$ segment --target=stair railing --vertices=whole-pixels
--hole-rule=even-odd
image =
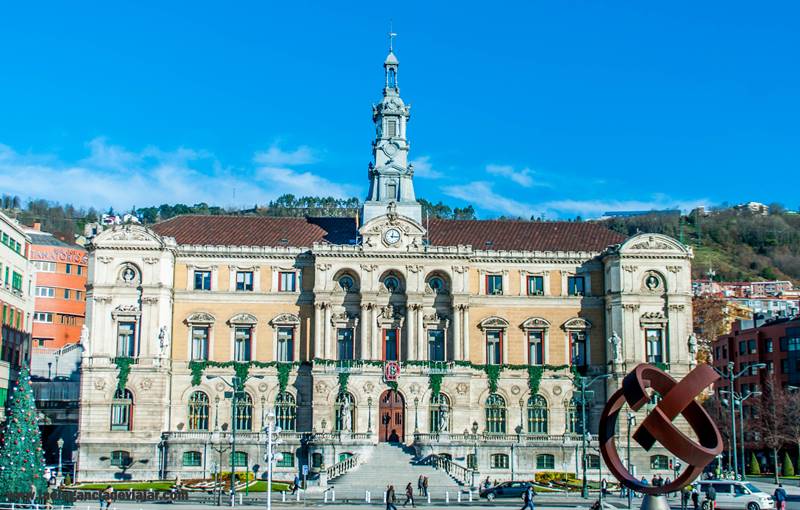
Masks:
[[[353,455],[327,468],[326,467],[326,472],[328,480],[332,480],[344,474],[354,468],[359,464],[359,454],[353,454]]]
[[[471,485],[472,481],[472,476],[473,470],[455,462],[446,457],[437,455],[431,455],[428,459],[430,465],[438,469],[442,469],[449,475],[458,482],[463,485]]]

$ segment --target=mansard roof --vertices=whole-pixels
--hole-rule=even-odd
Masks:
[[[302,218],[286,217],[185,215],[176,217],[154,225],[153,230],[163,236],[174,237],[179,245],[193,245],[277,246],[310,247],[315,243],[351,244],[357,235],[355,218],[330,217],[326,218]],[[436,246],[470,245],[476,250],[567,251],[601,252],[609,246],[623,242],[626,237],[610,230],[600,223],[588,222],[547,222],[492,220],[453,220],[431,219],[428,224],[430,244]]]

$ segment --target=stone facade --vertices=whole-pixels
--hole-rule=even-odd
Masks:
[[[396,56],[389,54],[383,102],[373,110],[378,131],[370,173],[370,193],[360,225],[351,218],[179,217],[149,228],[129,223],[100,233],[91,241],[87,316],[90,332],[82,368],[78,478],[82,479],[208,477],[215,467],[229,472],[233,423],[237,421],[236,448],[241,469],[263,468],[264,442],[260,432],[273,412],[284,429],[278,450],[286,453],[278,472],[288,479],[305,464],[317,473],[352,454],[368,455],[377,441],[398,440],[414,446],[420,454],[443,454],[492,478],[527,477],[540,470],[574,471],[580,466],[581,408],[574,405],[574,374],[612,374],[605,382],[597,382],[586,410],[588,431],[595,431],[602,404],[627,371],[647,360],[664,364],[676,377],[687,373],[692,363],[690,249],[663,235],[640,234],[625,240],[599,224],[436,220],[423,226],[412,183],[413,170],[406,164],[408,110],[399,99]],[[245,402],[234,420],[230,386],[235,370],[219,363],[238,359],[249,367],[240,400]],[[538,395],[529,395],[529,365],[543,365]],[[119,360],[134,359],[125,388],[118,388]],[[665,453],[636,451],[638,471],[650,473],[650,457]],[[194,381],[190,361],[210,360],[199,379]],[[387,370],[397,359],[401,372],[395,381],[387,381]],[[281,391],[281,363],[292,363],[285,389]],[[440,380],[441,392],[434,396],[430,386]]]

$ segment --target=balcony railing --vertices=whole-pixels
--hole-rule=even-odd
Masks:
[[[326,360],[321,362],[324,373],[347,373],[351,374],[355,373],[359,374],[364,372],[364,363],[360,360]]]
[[[445,457],[437,455],[431,455],[429,458],[429,464],[434,467],[442,469],[458,482],[463,485],[471,485],[473,480],[474,475],[472,470]]]
[[[329,481],[334,479],[344,474],[358,466],[359,462],[359,454],[353,454],[353,455],[325,469]]]
[[[466,443],[471,444],[476,443],[480,444],[489,443],[518,443],[533,444],[556,443],[576,443],[581,441],[581,436],[576,434],[496,434],[484,433],[480,434],[448,433],[414,433],[414,441],[417,443],[438,443],[447,442]]]

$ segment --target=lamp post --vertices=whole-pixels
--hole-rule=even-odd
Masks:
[[[273,453],[273,446],[280,442],[279,435],[281,431],[280,427],[276,425],[274,412],[270,412],[267,419],[267,424],[263,431],[266,433],[267,453],[265,459],[267,466],[267,510],[271,510],[271,505],[273,469],[273,462],[277,459],[283,458],[281,453]]]
[[[221,506],[221,497],[222,489],[219,485],[219,479],[221,475],[223,466],[222,455],[228,448],[223,445],[219,429],[216,426],[211,435],[211,443],[212,449],[218,453],[218,466],[214,465],[215,473],[215,490],[217,497],[217,506]]]
[[[371,419],[372,414],[371,411],[373,400],[371,396],[367,398],[368,412],[368,432],[370,433],[372,432]]]
[[[477,421],[473,421],[472,427],[472,431],[474,443],[473,459],[472,484],[472,488],[476,487],[475,480],[478,468],[478,460],[477,439],[478,425]]]
[[[415,410],[415,421],[414,432],[416,435],[419,431],[418,422],[418,414],[419,398],[415,396],[414,400]]]
[[[740,457],[741,461],[741,475],[743,480],[746,480],[746,469],[744,431],[743,408],[743,402],[748,398],[752,396],[760,396],[763,392],[757,391],[755,392],[749,392],[744,396],[743,396],[737,392],[733,392],[731,400],[733,404],[732,409],[732,413],[735,413],[735,409],[738,407],[740,418],[740,443],[741,453]],[[720,390],[720,394],[731,394],[731,391]]]
[[[62,453],[64,445],[64,441],[61,437],[57,440],[58,454],[58,476],[59,482],[62,478]]]
[[[579,384],[580,390],[582,437],[582,489],[581,494],[583,498],[589,498],[586,460],[588,443],[587,442],[587,422],[586,417],[587,397],[586,398],[587,388],[597,381],[610,378],[613,374],[602,374],[590,379],[588,377],[580,376],[576,378],[573,382]]]
[[[754,368],[759,369],[767,367],[765,363],[756,363],[745,367],[737,373],[735,373],[735,363],[731,361],[727,366],[727,370],[724,372],[716,368],[713,369],[722,377],[727,379],[729,384],[728,391],[734,393],[734,381],[746,373]],[[732,461],[734,474],[734,478],[738,480],[738,470],[737,447],[735,411],[735,402],[731,403],[731,417]]]
[[[632,413],[628,411],[627,418],[627,468],[630,473],[633,473],[631,463],[631,431],[636,422],[636,416]],[[633,495],[631,489],[627,488],[628,509],[632,508],[632,497]]]

